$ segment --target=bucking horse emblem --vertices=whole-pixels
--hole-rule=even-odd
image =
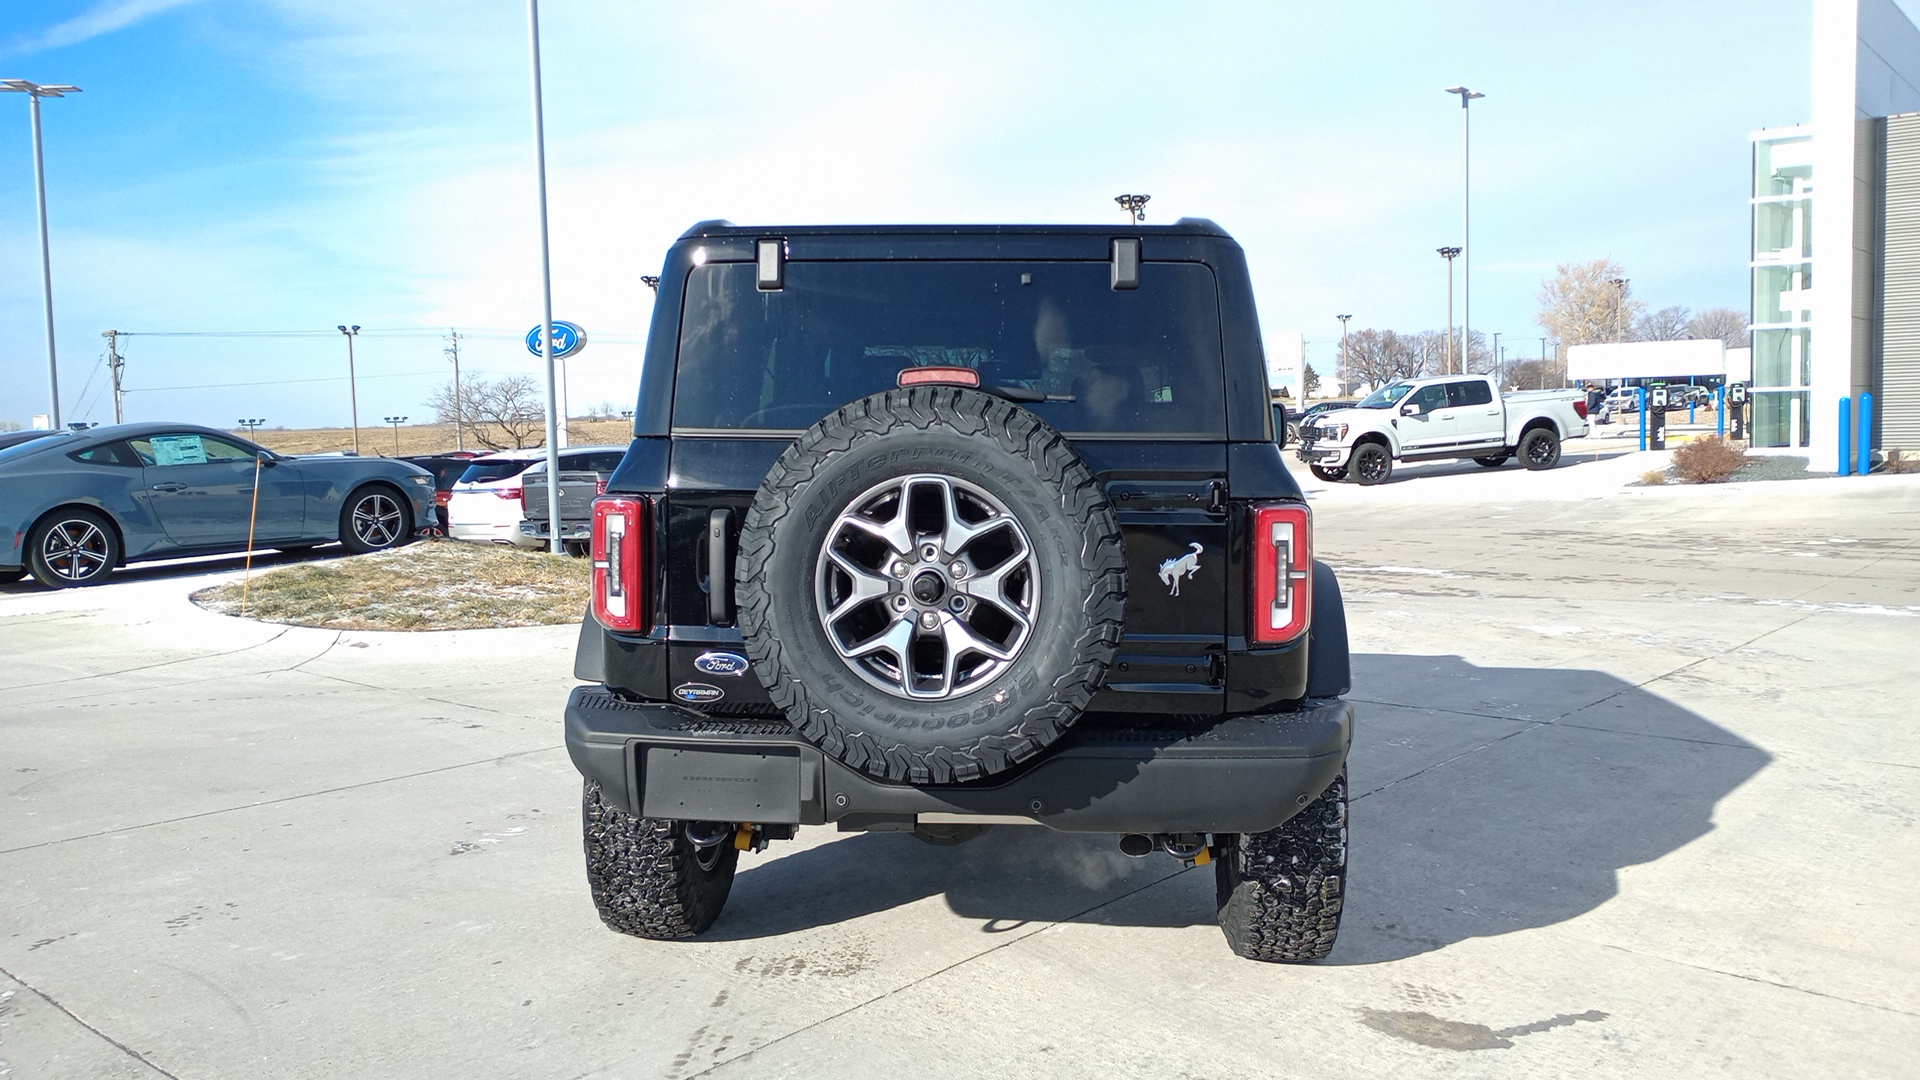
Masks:
[[[1196,543],[1189,543],[1190,552],[1182,556],[1161,561],[1158,576],[1162,583],[1170,586],[1170,595],[1176,597],[1180,595],[1181,579],[1196,576],[1200,569],[1198,559],[1204,550],[1203,545]]]

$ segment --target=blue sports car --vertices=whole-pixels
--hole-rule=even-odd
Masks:
[[[255,548],[300,549],[337,540],[356,553],[396,547],[435,521],[434,478],[424,470],[404,462],[343,456],[283,456],[228,433],[192,425],[143,422],[56,433],[0,449],[0,584],[31,575],[49,588],[96,584],[127,562],[247,550],[250,533]]]

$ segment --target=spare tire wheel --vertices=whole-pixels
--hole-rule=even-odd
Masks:
[[[1099,481],[1060,434],[1029,411],[975,390],[919,386],[870,396],[828,415],[801,435],[771,468],[745,517],[736,568],[740,623],[754,672],[801,735],[850,767],[893,783],[955,783],[991,776],[1033,757],[1068,731],[1101,685],[1120,638],[1127,593],[1122,534]]]

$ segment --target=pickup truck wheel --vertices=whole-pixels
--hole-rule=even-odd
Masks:
[[[1220,926],[1234,952],[1246,958],[1270,962],[1305,962],[1326,958],[1336,941],[1343,903],[1347,855],[1347,779],[1345,769],[1314,802],[1279,828],[1256,834],[1239,834],[1227,842],[1215,865]]]
[[[1332,466],[1324,466],[1317,464],[1310,464],[1309,467],[1314,475],[1324,481],[1336,483],[1345,480],[1349,471],[1344,467]]]
[[[1540,427],[1524,433],[1519,445],[1519,456],[1528,470],[1542,470],[1551,468],[1558,463],[1561,452],[1561,444],[1558,434],[1550,428]]]
[[[663,940],[693,937],[708,930],[718,918],[729,894],[738,862],[738,850],[731,842],[700,849],[687,838],[684,823],[634,816],[604,801],[597,781],[586,780],[581,810],[587,874],[593,901],[602,921],[612,930],[638,937]]]
[[[1350,473],[1359,484],[1369,486],[1383,483],[1389,479],[1392,469],[1392,456],[1385,446],[1376,442],[1368,442],[1356,448],[1351,458]]]
[[[1477,457],[1473,460],[1481,466],[1489,468],[1497,468],[1503,465],[1509,460],[1511,455],[1504,453],[1497,455]]]
[[[791,444],[768,473],[744,520],[735,572],[742,630],[753,672],[801,735],[850,767],[890,782],[951,784],[992,776],[1031,758],[1064,735],[1102,683],[1119,641],[1127,596],[1122,535],[1100,482],[1062,435],[1030,412],[989,394],[949,387],[918,387],[872,395],[826,416]]]

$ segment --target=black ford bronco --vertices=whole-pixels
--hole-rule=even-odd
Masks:
[[[908,832],[933,843],[956,843],[998,824],[1117,834],[1124,853],[1215,865],[1220,924],[1236,953],[1268,961],[1324,958],[1337,935],[1346,865],[1346,762],[1353,724],[1344,610],[1334,572],[1311,558],[1311,514],[1277,444],[1253,295],[1241,247],[1210,221],[1160,227],[745,227],[703,222],[678,239],[664,263],[641,377],[633,443],[592,510],[592,612],[583,625],[565,720],[567,749],[585,778],[583,825],[589,888],[608,927],[648,939],[697,936],[719,917],[740,857],[807,825]]]

